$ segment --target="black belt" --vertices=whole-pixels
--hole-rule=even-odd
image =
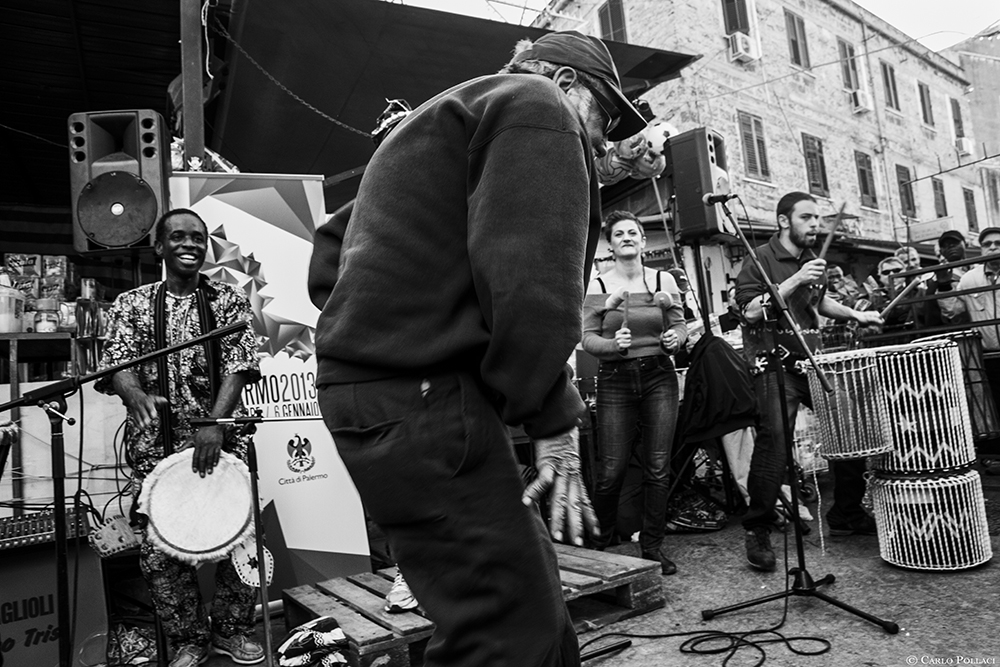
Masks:
[[[632,358],[625,358],[621,360],[607,361],[601,361],[601,367],[620,369],[637,368],[641,370],[646,370],[654,368],[661,368],[665,366],[669,363],[669,358],[662,355],[654,355]]]

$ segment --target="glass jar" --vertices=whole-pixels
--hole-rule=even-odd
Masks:
[[[37,333],[53,333],[58,330],[59,320],[59,304],[57,300],[45,298],[36,300],[36,310],[34,318],[34,331]]]

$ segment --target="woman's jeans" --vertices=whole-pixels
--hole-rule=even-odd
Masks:
[[[602,363],[599,369],[597,384],[597,473],[593,502],[601,528],[599,547],[607,547],[615,533],[620,494],[632,454],[636,451],[642,463],[643,516],[640,543],[642,553],[656,552],[662,543],[664,536],[668,495],[669,459],[676,426],[679,399],[677,375],[670,358],[662,355]]]

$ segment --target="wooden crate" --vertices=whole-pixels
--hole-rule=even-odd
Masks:
[[[287,627],[291,628],[322,615],[332,616],[339,622],[349,640],[348,660],[351,667],[408,667],[422,664],[423,650],[435,626],[419,611],[388,615],[384,610],[384,599],[395,575],[395,567],[372,574],[365,573],[285,590],[283,596]],[[659,563],[621,555],[556,544],[563,593],[577,632],[585,632],[662,607],[665,603]]]

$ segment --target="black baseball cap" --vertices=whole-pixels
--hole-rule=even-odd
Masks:
[[[938,241],[939,244],[949,239],[954,241],[959,242],[965,243],[966,240],[964,235],[960,232],[955,230],[949,230],[942,233],[939,238]]]
[[[543,60],[559,65],[569,66],[596,77],[608,85],[614,97],[612,101],[621,114],[618,125],[608,134],[608,140],[619,141],[631,137],[644,129],[648,123],[622,92],[620,79],[613,60],[607,47],[600,39],[574,31],[549,32],[533,41],[532,46],[516,54],[512,62],[516,63],[527,60]]]
[[[983,240],[986,235],[991,234],[1000,234],[1000,227],[987,227],[982,230],[979,235],[978,241],[981,246]]]

